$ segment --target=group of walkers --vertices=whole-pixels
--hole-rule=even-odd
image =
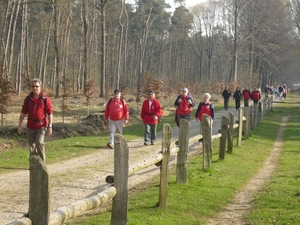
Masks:
[[[44,138],[45,134],[52,135],[53,108],[51,100],[42,89],[42,81],[36,78],[31,81],[32,91],[25,99],[22,108],[19,120],[18,133],[22,134],[22,124],[26,115],[28,115],[27,126],[27,135],[29,143],[30,156],[37,155],[45,162],[45,147]],[[104,115],[110,127],[110,131],[109,142],[107,143],[107,147],[113,149],[114,147],[114,136],[116,132],[122,135],[124,125],[128,124],[129,118],[129,111],[128,106],[125,100],[121,98],[121,93],[117,88],[114,92],[114,97],[107,102]],[[154,90],[150,90],[147,95],[147,99],[143,102],[140,116],[144,124],[144,145],[155,145],[157,126],[163,113],[163,112],[160,102],[156,99]],[[192,97],[191,93],[189,93],[188,88],[184,87],[181,94],[177,96],[174,105],[176,107],[175,120],[179,128],[180,124],[180,119],[185,119],[189,122],[193,106],[195,108],[195,102]],[[260,99],[260,93],[256,88],[251,92],[247,87],[242,91],[237,87],[233,95],[235,101],[236,109],[240,109],[240,102],[243,98],[245,107],[249,107],[249,100],[252,99],[255,105]],[[214,119],[214,104],[210,101],[211,97],[210,93],[205,93],[202,100],[199,104],[196,111],[195,116],[196,121],[201,123],[204,113]],[[224,99],[224,106],[225,110],[228,110],[229,99],[232,95],[228,85],[223,92],[222,95]]]
[[[280,98],[281,100],[287,97],[287,96],[289,89],[287,85],[285,84],[281,84],[275,87],[273,86],[266,85],[265,90],[265,94],[266,96],[275,94],[275,98]]]
[[[250,91],[248,87],[245,87],[245,88],[242,92],[238,86],[235,91],[232,96],[232,94],[230,90],[229,91],[229,86],[226,86],[222,93],[222,96],[224,100],[224,107],[227,112],[229,104],[230,97],[233,96],[233,100],[235,101],[235,107],[237,111],[240,107],[240,104],[241,100],[244,100],[244,107],[249,107],[249,101],[252,100],[254,104],[257,104],[261,98],[261,96],[260,91],[256,88],[254,88],[252,92]]]
[[[110,127],[110,133],[109,142],[107,143],[107,147],[113,149],[114,147],[114,136],[116,132],[122,135],[123,129],[124,124],[127,124],[129,119],[129,112],[128,107],[124,99],[121,99],[121,92],[118,90],[114,90],[114,97],[107,102],[105,110],[105,118],[108,122]],[[155,91],[151,90],[148,93],[147,99],[143,102],[140,116],[144,124],[144,145],[154,145],[156,137],[157,126],[163,113],[163,111],[160,103],[155,97]],[[192,109],[195,105],[195,103],[192,97],[191,93],[189,93],[188,88],[184,87],[181,94],[177,96],[174,105],[176,107],[175,118],[178,128],[180,124],[180,119],[185,119],[189,122]],[[203,113],[208,114],[213,120],[214,116],[214,107],[210,100],[211,96],[209,93],[205,93],[203,97],[203,101],[199,103],[195,116],[196,120],[197,121],[201,122]]]

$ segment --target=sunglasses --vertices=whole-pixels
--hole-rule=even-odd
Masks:
[[[39,88],[41,86],[36,86],[32,85],[32,88]]]

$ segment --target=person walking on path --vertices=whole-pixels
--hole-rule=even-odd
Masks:
[[[188,121],[190,120],[191,109],[195,106],[195,104],[191,94],[188,92],[188,88],[184,87],[182,90],[182,94],[177,97],[174,104],[176,108],[176,121],[178,128],[180,124],[180,119],[184,118],[185,119]]]
[[[128,123],[129,117],[129,112],[128,107],[124,99],[121,99],[121,93],[117,88],[114,92],[114,98],[112,98],[107,102],[105,110],[105,118],[108,123],[109,123],[110,129],[110,136],[109,141],[106,146],[113,150],[114,146],[114,136],[116,132],[117,131],[121,136],[123,132],[124,123],[125,125]]]
[[[201,125],[202,119],[203,114],[206,114],[212,118],[213,121],[214,117],[214,108],[213,103],[210,102],[211,95],[209,93],[205,93],[203,97],[203,101],[200,102],[197,109],[195,116],[197,122],[200,121],[200,134],[202,133],[202,129]]]
[[[162,108],[159,101],[155,98],[155,92],[151,89],[148,94],[148,98],[143,102],[141,113],[141,118],[143,121],[145,129],[144,134],[144,145],[150,145],[148,144],[154,145],[155,143],[157,127],[159,120],[163,113]]]
[[[45,143],[44,138],[45,134],[50,135],[52,134],[53,111],[53,107],[50,98],[43,92],[41,87],[42,81],[36,78],[32,80],[31,85],[32,90],[30,94],[25,98],[20,115],[18,128],[17,130],[19,135],[23,132],[22,128],[22,124],[24,119],[26,115],[28,115],[27,124],[27,136],[29,144],[30,157],[35,155],[40,157],[46,163],[45,147]]]
[[[249,107],[249,100],[252,98],[250,90],[249,90],[247,86],[243,91],[242,93],[243,95],[244,103],[244,107]]]
[[[243,94],[241,92],[239,87],[237,87],[235,91],[233,96],[233,100],[235,100],[235,105],[237,111],[240,107],[240,102],[243,97]]]
[[[260,92],[256,89],[258,88],[254,88],[254,89],[251,95],[252,97],[253,103],[255,104],[259,103],[258,102],[261,98]]]
[[[231,91],[229,90],[229,86],[225,86],[227,87],[223,90],[222,95],[222,96],[224,100],[224,107],[226,111],[228,110],[229,100],[231,96]]]

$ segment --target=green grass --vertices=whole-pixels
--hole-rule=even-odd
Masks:
[[[299,203],[300,201],[300,166],[299,162],[300,154],[300,109],[299,104],[291,104],[287,105],[283,103],[281,107],[276,107],[274,111],[279,114],[290,116],[283,139],[284,143],[282,155],[278,168],[271,182],[263,188],[256,197],[254,204],[254,209],[248,218],[251,224],[300,224],[300,219],[299,215],[300,207]]]
[[[300,220],[298,215],[300,210],[299,204],[300,194],[299,184],[300,180],[299,170],[300,164],[296,161],[299,161],[300,132],[299,105],[291,103],[282,103],[276,105],[270,114],[265,116],[257,128],[253,131],[250,139],[242,141],[242,146],[238,148],[235,146],[233,150],[233,154],[226,154],[224,161],[218,161],[218,152],[219,142],[215,140],[213,151],[212,167],[207,171],[202,171],[202,155],[189,159],[188,170],[188,184],[184,185],[180,185],[176,184],[175,170],[173,169],[169,177],[169,190],[167,208],[157,208],[159,190],[158,189],[159,179],[157,178],[149,183],[137,188],[137,193],[131,195],[129,200],[128,221],[127,225],[148,225],[152,224],[161,225],[186,224],[205,224],[206,219],[214,216],[228,203],[235,193],[242,189],[245,185],[256,173],[261,167],[271,151],[280,126],[282,116],[291,116],[284,138],[284,152],[278,170],[270,183],[256,198],[253,213],[248,217],[251,224],[300,224]],[[65,224],[74,225],[79,224],[83,225],[110,224],[111,210],[92,216],[80,218]],[[291,97],[288,100],[292,101],[298,97]]]

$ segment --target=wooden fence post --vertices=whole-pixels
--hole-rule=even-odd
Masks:
[[[258,124],[256,125],[259,125],[260,121],[263,120],[263,106],[262,101],[259,101],[258,106]]]
[[[249,137],[250,129],[250,120],[251,122],[250,115],[250,111],[249,107],[244,107],[244,114],[246,118],[246,121],[244,123],[244,134],[246,139],[250,138]]]
[[[187,156],[189,144],[190,122],[185,119],[180,119],[179,141],[179,150],[177,154],[177,162],[176,173],[177,177],[176,178],[176,182],[177,184],[182,183],[187,183],[187,166],[188,168],[187,161]]]
[[[159,199],[159,207],[165,207],[167,206],[168,188],[168,179],[169,163],[170,153],[171,133],[172,129],[170,125],[168,124],[164,124],[163,128],[162,151],[163,157],[161,164],[160,180]]]
[[[254,123],[253,129],[257,129],[256,128],[258,124],[258,104],[254,104],[253,107],[254,105],[254,122],[253,125]]]
[[[202,144],[203,146],[203,169],[209,168],[211,167],[212,151],[212,118],[209,116],[205,114],[203,114],[202,119],[202,124],[201,122],[203,138]]]
[[[50,177],[46,166],[44,162],[40,157],[36,156],[30,156],[30,176],[29,199],[29,217],[32,223],[37,225],[40,224],[45,224],[45,225],[49,224],[50,216]]]
[[[254,130],[254,115],[253,111],[254,107],[252,104],[249,108],[250,110],[249,114],[250,116],[250,122],[249,120],[250,124],[250,129],[253,130]]]
[[[238,134],[237,141],[237,145],[238,147],[241,146],[242,139],[243,123],[243,110],[240,108],[238,112],[239,121]]]
[[[230,155],[233,151],[233,130],[234,118],[234,114],[231,112],[229,112],[229,129],[227,131],[227,137],[228,141],[227,146],[228,144],[227,149],[228,153],[230,153]]]
[[[115,139],[114,144],[114,185],[117,191],[116,195],[114,196],[112,204],[111,225],[126,225],[127,221],[128,205],[128,158],[129,160],[128,153],[128,146],[126,140],[119,134],[115,134],[114,139]]]
[[[226,116],[222,116],[221,125],[221,133],[220,144],[219,155],[219,159],[224,160],[225,158],[226,145],[227,135],[227,131],[229,127],[229,120]]]

